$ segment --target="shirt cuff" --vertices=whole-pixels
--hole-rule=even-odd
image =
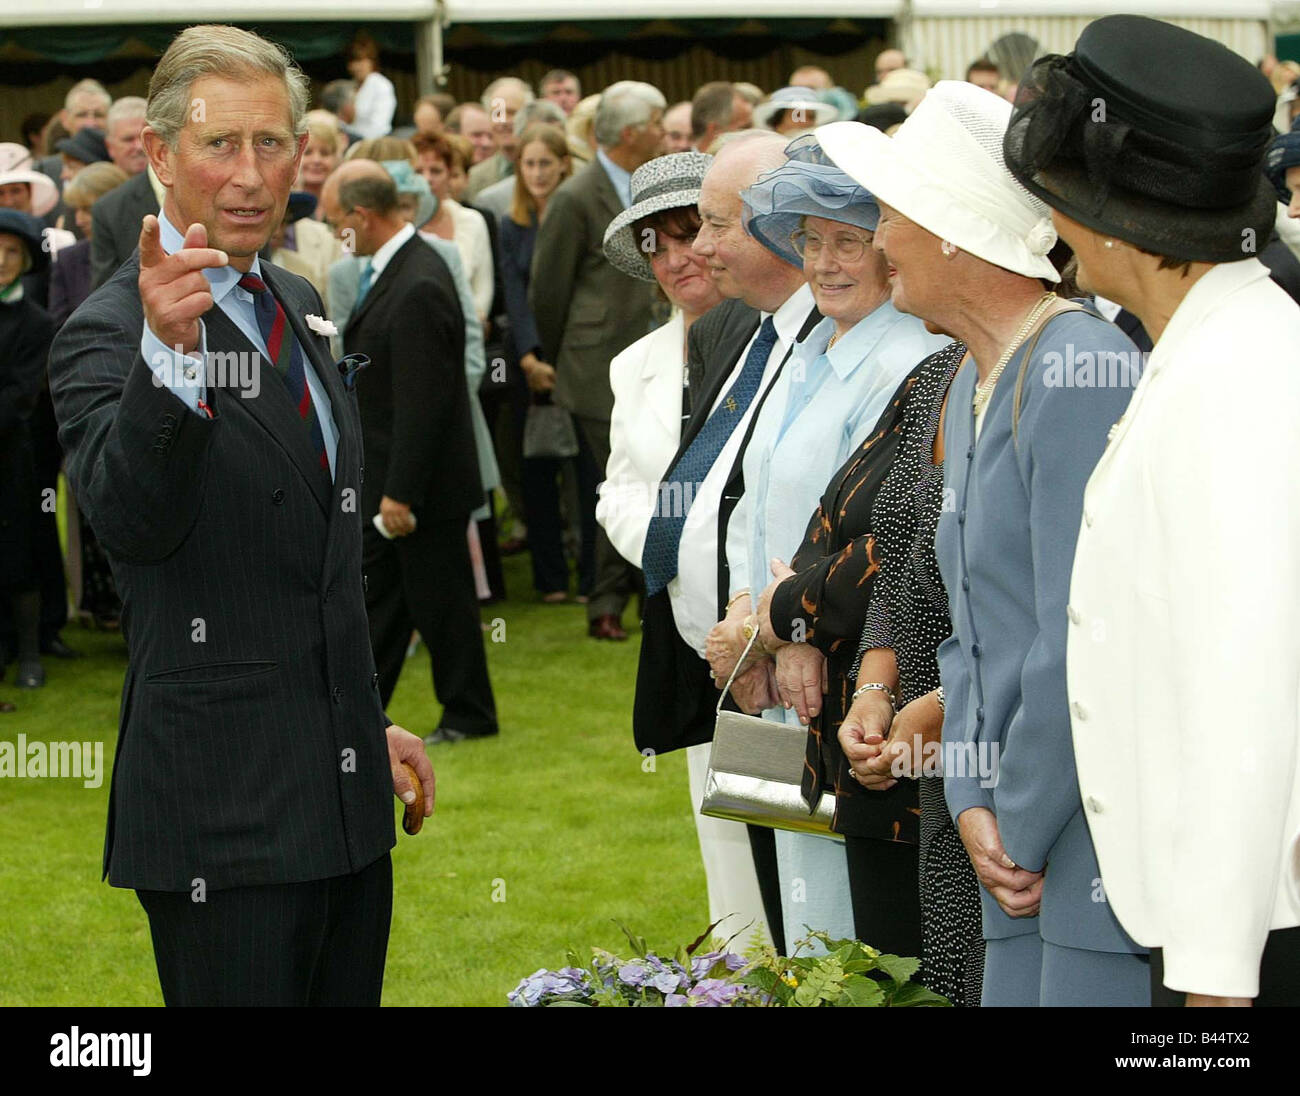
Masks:
[[[141,354],[153,373],[156,386],[167,388],[194,413],[200,414],[199,401],[207,402],[204,363],[206,359],[206,334],[204,326],[200,320],[200,338],[196,352],[188,355],[180,353],[174,348],[166,346],[146,324],[141,337]]]

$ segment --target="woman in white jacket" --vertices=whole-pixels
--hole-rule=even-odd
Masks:
[[[1155,345],[1136,389],[1086,487],[1066,617],[1068,690],[1080,795],[1101,868],[1096,893],[1135,940],[1150,948],[1153,1005],[1300,1004],[1300,633],[1294,617],[1300,598],[1300,370],[1300,311],[1254,255],[1272,231],[1277,197],[1261,170],[1272,133],[1273,94],[1266,79],[1228,48],[1175,26],[1134,16],[1112,16],[1090,23],[1070,55],[1042,57],[1024,78],[1005,141],[1006,164],[1023,183],[1053,208],[1054,225],[1079,258],[1079,284],[1138,315]],[[1097,361],[1080,345],[1058,371],[1059,384],[1116,385],[1135,363]]]
[[[632,177],[632,205],[609,224],[604,243],[605,254],[613,265],[635,278],[657,282],[673,308],[669,321],[622,351],[610,363],[610,378],[615,400],[611,418],[611,451],[604,482],[600,485],[596,516],[617,551],[638,568],[659,482],[678,448],[682,423],[687,333],[692,323],[722,300],[704,260],[690,248],[700,223],[696,207],[700,183],[713,157],[692,151],[657,158],[640,167]]]

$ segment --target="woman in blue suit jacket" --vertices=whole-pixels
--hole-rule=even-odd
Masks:
[[[891,266],[894,304],[965,342],[971,354],[952,383],[944,416],[944,504],[935,548],[949,597],[953,634],[939,648],[945,795],[981,885],[986,957],[983,1005],[1149,1005],[1144,951],[1123,932],[1106,902],[1076,782],[1065,674],[1066,606],[1084,485],[1132,391],[1112,383],[1098,364],[1137,352],[1119,329],[1045,291],[1060,280],[1047,255],[1057,240],[1045,207],[1012,179],[1003,162],[1001,143],[1011,104],[973,85],[941,81],[892,138],[852,123],[836,123],[817,132],[828,154],[878,196],[883,214],[875,239]],[[863,727],[862,744],[847,751],[858,769],[903,755],[913,744],[870,738],[890,726],[887,706],[883,720]],[[937,718],[924,737],[940,735]]]

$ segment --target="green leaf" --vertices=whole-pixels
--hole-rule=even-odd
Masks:
[[[891,994],[888,1004],[892,1007],[916,1007],[920,1006],[951,1007],[951,1002],[918,983],[908,982],[901,985]]]
[[[885,993],[879,982],[873,979],[861,976],[850,976],[843,984],[843,998],[837,1003],[843,1006],[862,1007],[881,1007],[885,1002]]]
[[[886,973],[890,978],[899,983],[907,983],[919,969],[921,960],[911,957],[903,957],[887,954],[881,954],[876,960],[878,967]]]

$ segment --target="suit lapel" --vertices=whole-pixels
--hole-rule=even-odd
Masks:
[[[273,366],[220,307],[213,307],[204,317],[204,322],[214,337],[209,341],[209,351],[213,345],[240,348],[247,353],[257,353],[262,363],[256,397],[232,389],[229,393],[233,398],[222,401],[225,408],[240,407],[246,410],[286,452],[310,487],[323,512],[327,512],[329,501],[329,478],[319,467],[307,433],[283,382]],[[288,317],[292,315],[292,306],[281,299]]]
[[[625,210],[605,167],[598,161],[594,159],[591,166],[596,175],[595,186],[596,193],[610,220],[612,220]]]
[[[378,300],[382,298],[399,276],[412,243],[419,242],[417,235],[412,235],[397,251],[391,258],[378,278],[373,281],[364,299],[348,321],[348,329],[352,330],[359,326],[364,318]]]

